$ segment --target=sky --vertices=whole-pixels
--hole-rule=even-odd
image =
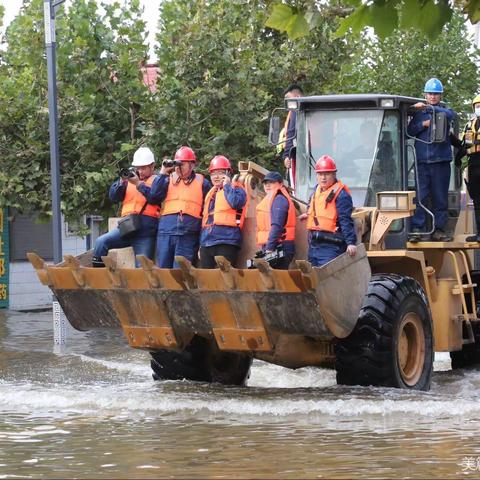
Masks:
[[[153,51],[154,39],[158,21],[160,0],[140,0],[140,4],[144,7],[144,12],[143,17],[147,24],[147,30],[149,33],[148,39],[150,47],[150,61],[155,61],[156,59]],[[3,31],[18,13],[22,4],[22,0],[0,0],[0,5],[5,6],[4,24],[0,31]],[[102,0],[106,3],[113,3],[115,0]],[[72,0],[67,0],[66,4],[71,3]],[[116,0],[121,3],[122,3],[122,0]]]

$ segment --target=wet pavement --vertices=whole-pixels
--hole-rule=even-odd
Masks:
[[[390,478],[480,478],[480,370],[450,371],[448,355],[438,354],[431,392],[410,392],[386,389],[336,386],[334,371],[309,368],[293,371],[256,361],[246,389],[185,382],[153,382],[147,353],[130,349],[119,332],[78,332],[68,328],[67,347],[62,354],[53,354],[52,312],[24,313],[0,311],[0,478]]]

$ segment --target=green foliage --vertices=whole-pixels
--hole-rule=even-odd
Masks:
[[[458,112],[471,112],[471,100],[480,83],[480,73],[477,67],[480,57],[480,53],[469,40],[463,18],[460,13],[455,13],[451,21],[435,41],[431,41],[424,35],[412,30],[396,31],[386,39],[382,40],[366,35],[362,38],[363,51],[361,56],[352,58],[352,63],[344,64],[336,87],[338,91],[351,93],[372,92],[398,94],[417,97],[422,95],[425,82],[429,77],[436,77],[442,80],[445,91],[444,100]]]
[[[235,162],[242,160],[253,160],[279,168],[279,162],[273,161],[273,149],[266,144],[266,131],[268,127],[268,116],[273,107],[282,105],[282,91],[289,83],[299,81],[306,91],[318,94],[328,91],[349,53],[344,41],[332,37],[338,25],[335,20],[317,19],[318,27],[309,38],[293,42],[273,31],[264,27],[268,12],[266,4],[255,0],[219,0],[215,2],[187,0],[171,0],[162,2],[157,54],[162,72],[159,82],[158,107],[152,131],[152,141],[163,155],[171,155],[179,144],[190,144],[205,163],[218,153],[225,154]]]
[[[470,51],[462,16],[457,13],[434,42],[412,30],[390,33],[387,4],[361,4],[360,0],[348,0],[346,5],[329,5],[329,15],[322,15],[311,0],[297,1],[294,6],[273,7],[276,13],[272,21],[272,2],[256,0],[164,0],[161,5],[157,52],[160,71],[156,93],[152,94],[143,84],[141,68],[147,57],[145,29],[138,0],[103,5],[104,13],[100,13],[95,0],[75,0],[68,11],[61,9],[57,14],[58,83],[62,200],[62,211],[70,221],[85,213],[110,214],[113,210],[106,193],[119,168],[128,165],[135,149],[142,144],[148,144],[159,158],[172,155],[178,146],[186,144],[195,148],[203,169],[214,154],[223,153],[234,162],[252,160],[271,168],[282,169],[266,139],[269,115],[273,108],[281,106],[284,87],[293,82],[301,83],[306,94],[362,92],[383,92],[419,96],[428,77],[435,76],[443,80],[446,90],[445,100],[459,111],[470,111],[470,101],[479,84],[478,51]],[[25,0],[21,12],[7,30],[8,48],[0,55],[0,153],[3,159],[0,174],[0,204],[49,217],[51,211],[47,87],[43,32],[43,0]],[[359,32],[363,21],[359,13],[366,6],[387,37],[383,40],[368,34],[335,36],[341,17],[356,7]],[[305,27],[311,32],[293,41],[273,28],[281,22],[283,31],[295,36]],[[400,8],[398,21],[405,26],[415,27],[413,19],[408,24]],[[403,7],[415,11],[415,0],[406,0]]]
[[[100,16],[97,3],[92,0],[76,0],[67,12],[62,8],[57,14],[57,77],[59,114],[62,210],[69,221],[85,213],[110,213],[111,204],[106,199],[106,193],[120,165],[127,166],[131,152],[121,145],[139,143],[145,124],[140,112],[152,101],[152,96],[142,82],[140,67],[146,58],[145,29],[138,0],[104,5],[105,13]],[[43,33],[43,0],[26,0],[20,13],[7,29],[8,46],[0,66],[0,100],[3,107],[0,113],[0,145],[3,169],[0,173],[0,196],[2,203],[26,212],[37,211],[48,217],[51,213],[49,137],[48,131],[47,80]],[[113,71],[118,72],[116,84],[111,79]]]
[[[306,17],[286,4],[275,4],[271,14],[266,22],[266,26],[270,28],[275,28],[283,32],[287,32],[290,39],[294,40],[303,36],[305,31],[309,30],[310,27]]]
[[[460,7],[472,23],[480,22],[480,0],[456,0],[452,3],[448,0],[369,0],[365,2],[358,0],[345,0],[345,4],[354,8],[353,13],[346,9],[339,11],[335,2],[318,2],[311,0],[301,8],[291,8],[288,4],[281,2],[274,2],[266,24],[271,28],[287,33],[292,40],[309,34],[312,27],[310,21],[312,8],[317,8],[324,15],[331,15],[332,10],[338,12],[343,17],[336,34],[343,37],[348,31],[358,35],[367,27],[372,27],[377,35],[381,38],[385,38],[393,33],[397,28],[406,29],[412,28],[432,39],[437,37],[450,20],[456,4]],[[298,26],[294,31],[287,26],[293,21]]]

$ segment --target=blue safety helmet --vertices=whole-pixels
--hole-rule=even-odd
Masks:
[[[424,92],[425,93],[436,93],[438,94],[443,93],[443,86],[441,82],[441,81],[436,78],[431,78],[425,83]]]
[[[273,182],[278,182],[283,183],[283,178],[281,174],[277,172],[273,171],[275,172],[270,172],[266,174],[262,181],[262,183],[264,183],[268,181]]]

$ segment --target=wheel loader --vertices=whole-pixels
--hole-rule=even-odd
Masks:
[[[139,256],[140,267],[135,268],[132,252],[112,251],[104,258],[105,268],[91,268],[91,251],[77,257],[65,256],[64,262],[51,266],[34,253],[28,254],[41,282],[51,288],[72,326],[79,330],[122,329],[131,347],[150,351],[154,379],[182,379],[242,386],[247,381],[253,358],[295,369],[307,366],[335,368],[338,384],[381,386],[423,390],[430,389],[435,351],[450,352],[454,369],[480,362],[480,331],[477,307],[479,271],[473,270],[474,254],[479,244],[464,241],[473,228],[460,173],[452,166],[448,229],[455,237],[452,242],[408,241],[409,219],[417,208],[429,208],[415,202],[416,167],[414,141],[406,132],[416,98],[390,95],[368,94],[303,97],[288,100],[285,108],[297,110],[296,145],[290,154],[296,158],[296,182],[293,198],[299,214],[306,211],[308,200],[316,183],[314,164],[319,155],[328,154],[336,160],[339,178],[350,188],[355,206],[353,214],[359,247],[354,258],[344,254],[318,269],[306,261],[308,244],[305,222],[297,222],[296,257],[288,270],[274,270],[266,260],[254,259],[255,268],[244,268],[255,252],[255,207],[264,195],[260,183],[267,171],[253,162],[239,162],[239,179],[247,190],[248,204],[238,265],[232,266],[224,257],[216,257],[218,268],[210,270],[197,268],[183,257],[177,257],[178,269],[160,269],[148,258]],[[445,129],[440,115],[431,142],[440,141]],[[277,142],[279,119],[271,117],[270,142]]]

